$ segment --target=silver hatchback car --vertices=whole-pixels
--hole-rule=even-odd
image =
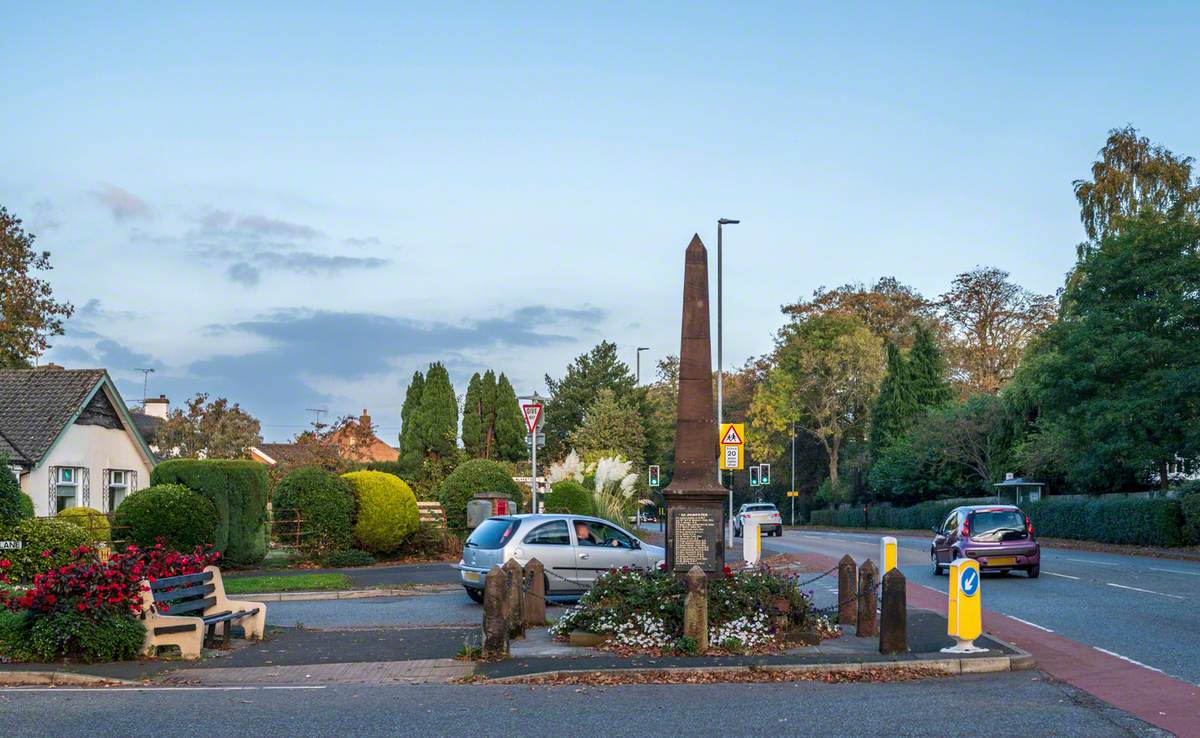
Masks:
[[[578,598],[602,572],[625,567],[656,570],[665,560],[665,550],[661,547],[645,544],[632,534],[608,521],[588,516],[559,514],[524,514],[489,518],[479,525],[466,540],[458,567],[466,593],[477,602],[483,602],[484,575],[495,565],[502,565],[510,558],[523,565],[536,557],[545,567],[545,584],[547,595],[556,599]]]

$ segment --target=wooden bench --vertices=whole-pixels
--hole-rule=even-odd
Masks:
[[[209,566],[199,573],[158,579],[152,583],[142,580],[142,619],[147,627],[143,655],[154,656],[160,646],[179,646],[183,658],[199,658],[202,645],[215,646],[217,625],[223,625],[222,645],[228,645],[232,625],[241,625],[247,638],[263,638],[266,608],[262,603],[231,600],[226,597],[220,570],[215,566]]]
[[[421,523],[427,523],[439,528],[446,528],[446,518],[442,507],[439,502],[424,501],[418,501],[418,505],[419,519]]]

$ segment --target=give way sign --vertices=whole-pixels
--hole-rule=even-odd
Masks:
[[[541,418],[543,407],[542,403],[526,403],[521,406],[527,427],[528,433],[534,433],[541,423]]]

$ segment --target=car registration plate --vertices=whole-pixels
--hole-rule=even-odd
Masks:
[[[1016,557],[993,557],[988,559],[987,560],[987,566],[1011,566],[1016,564]]]
[[[481,581],[481,576],[479,572],[465,571],[463,573],[463,577],[464,581],[477,582]]]

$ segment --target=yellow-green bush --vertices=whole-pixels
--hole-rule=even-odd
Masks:
[[[78,525],[88,533],[94,542],[111,541],[111,526],[106,516],[98,510],[87,507],[72,507],[59,512],[56,517]]]
[[[355,494],[357,511],[354,532],[355,537],[362,548],[375,553],[386,554],[395,552],[419,526],[419,514],[414,493],[404,481],[391,474],[375,471],[358,471],[342,475],[350,484]]]
[[[11,561],[11,567],[7,572],[15,582],[31,582],[35,574],[49,571],[72,561],[71,551],[82,546],[89,546],[93,542],[91,536],[77,524],[56,518],[28,518],[9,528],[0,529],[0,540],[16,540],[24,543],[21,549],[4,551],[2,557]]]

